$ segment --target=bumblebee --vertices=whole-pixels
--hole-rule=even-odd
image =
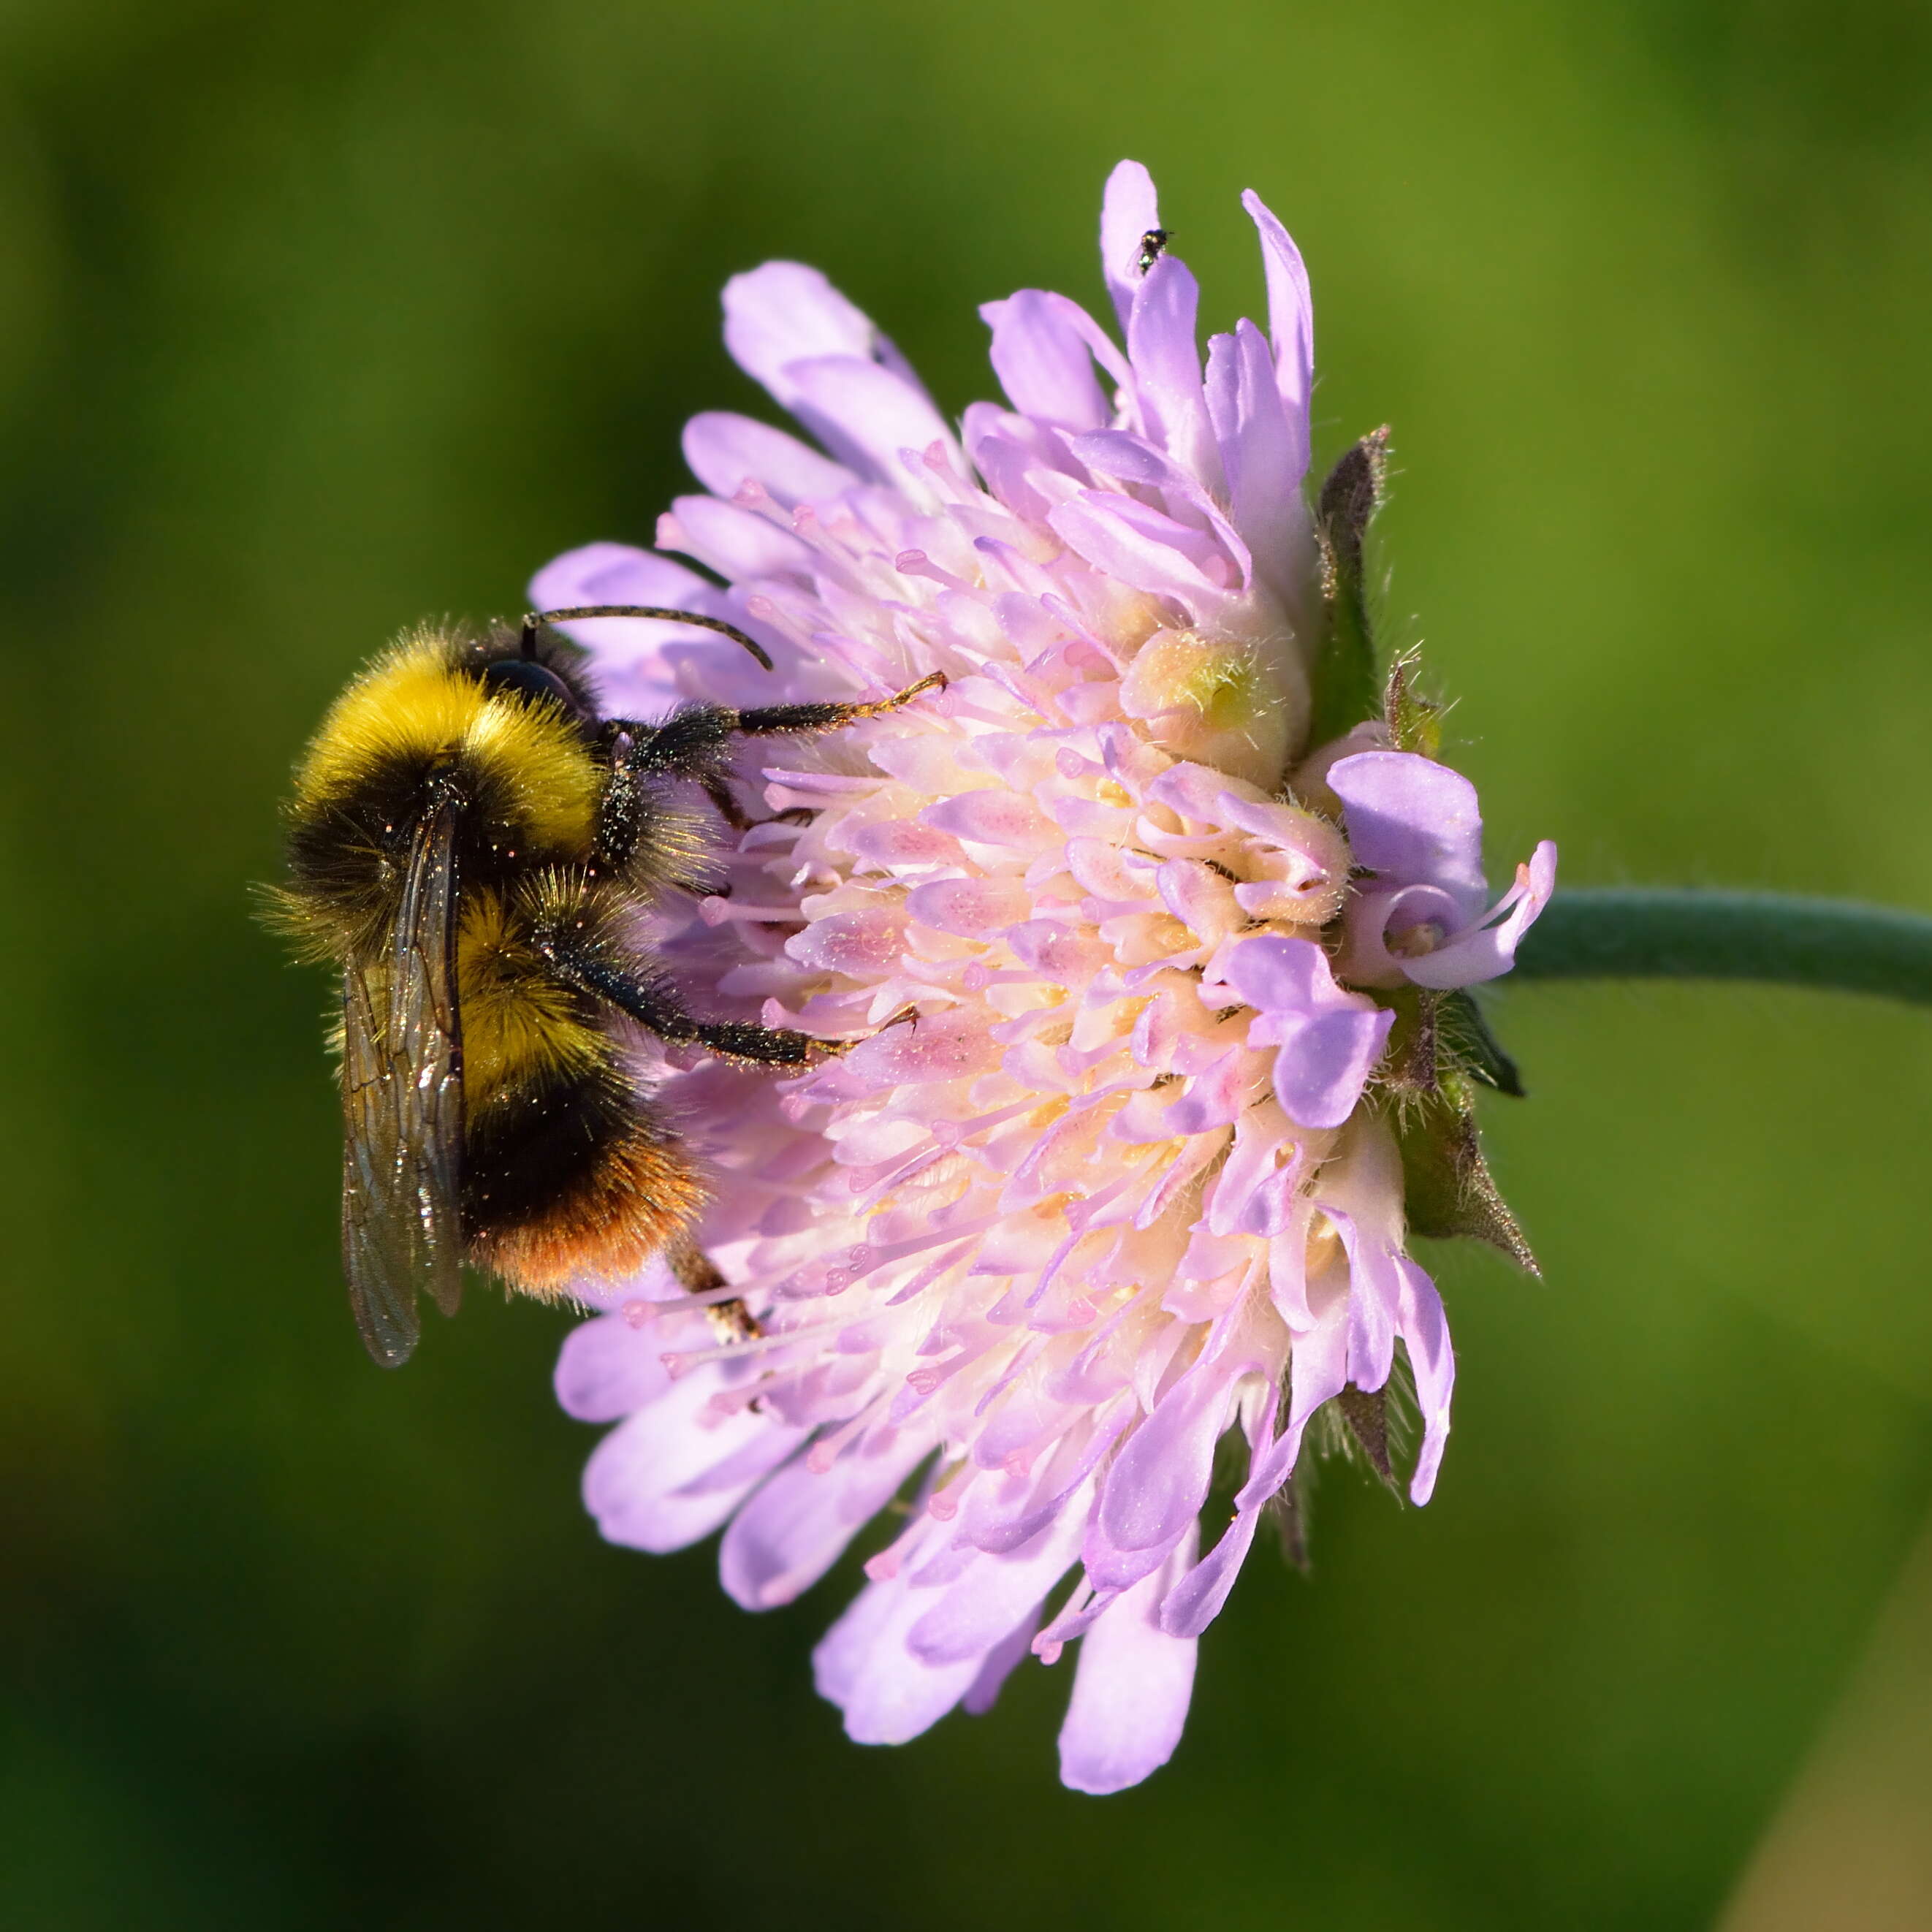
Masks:
[[[720,620],[652,607],[593,606],[538,614],[477,633],[429,626],[410,632],[355,678],[329,711],[298,767],[287,814],[287,883],[273,892],[271,916],[303,956],[340,969],[339,1050],[345,1136],[342,1225],[344,1268],[355,1320],[372,1357],[386,1366],[405,1361],[418,1340],[418,1291],[453,1313],[465,1262],[538,1298],[556,1299],[577,1275],[623,1274],[662,1249],[690,1288],[718,1285],[684,1233],[705,1198],[701,1176],[626,1060],[632,1025],[753,1065],[794,1069],[836,1048],[800,1032],[696,1016],[670,981],[635,949],[636,913],[703,866],[703,826],[680,802],[680,788],[695,786],[734,826],[747,824],[726,783],[735,738],[825,730],[896,708],[944,680],[934,674],[878,703],[790,704],[748,710],[692,704],[658,724],[603,717],[577,650],[548,626],[589,616],[665,618],[723,632],[771,668],[754,640]]]

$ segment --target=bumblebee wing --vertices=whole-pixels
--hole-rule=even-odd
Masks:
[[[454,971],[455,833],[460,808],[452,800],[424,815],[408,854],[398,915],[388,948],[372,960],[351,962],[344,971],[343,1087],[345,1118],[343,1243],[345,1275],[358,1328],[373,1358],[386,1366],[406,1360],[420,1334],[416,1293],[426,1288],[446,1313],[454,1313],[460,1300],[461,1231],[458,1184],[464,1121],[460,1034]]]

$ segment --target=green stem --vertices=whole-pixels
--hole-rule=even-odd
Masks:
[[[1883,995],[1910,1002],[1932,1004],[1932,917],[1888,908],[1775,893],[1688,889],[1602,888],[1561,891],[1518,949],[1514,977],[1538,979],[1671,977],[1777,982]]]

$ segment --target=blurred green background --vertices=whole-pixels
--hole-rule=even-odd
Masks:
[[[602,1546],[575,1497],[592,1437],[549,1399],[561,1317],[483,1293],[397,1378],[363,1358],[336,1274],[336,1112],[318,1036],[324,988],[250,926],[244,885],[277,868],[275,803],[297,747],[350,668],[418,614],[515,611],[534,566],[594,536],[649,540],[694,408],[764,406],[718,344],[718,286],[775,254],[818,262],[896,336],[950,410],[991,392],[976,303],[1034,284],[1101,303],[1094,244],[1101,182],[1123,154],[1147,161],[1216,328],[1262,302],[1240,188],[1261,190],[1304,244],[1318,294],[1321,448],[1391,421],[1401,473],[1384,533],[1394,632],[1430,647],[1504,863],[1553,835],[1572,882],[1736,882],[1932,904],[1932,553],[1924,529],[1932,421],[1932,15],[1904,0],[1164,4],[1149,0],[667,4],[17,0],[0,13],[0,548],[10,611],[0,749],[10,982],[0,998],[4,1318],[0,1338],[0,1922],[25,1928],[788,1926],[1681,1928],[1712,1922],[1850,1676],[1932,1493],[1932,1311],[1924,1233],[1932,1021],[1850,999],[1756,991],[1519,986],[1498,1004],[1534,1098],[1490,1113],[1496,1162],[1548,1269],[1540,1286],[1478,1255],[1438,1253],[1462,1364],[1454,1438],[1436,1501],[1419,1513],[1334,1472],[1320,1492],[1312,1577],[1260,1557],[1204,1646],[1196,1714],[1175,1762],[1138,1791],[1094,1802],[1053,1782],[1065,1671],[1025,1672],[996,1710],[890,1754],[850,1747],[809,1686],[806,1652],[853,1586],[850,1566],[796,1609],[750,1618],[718,1594],[708,1549],[657,1561]]]

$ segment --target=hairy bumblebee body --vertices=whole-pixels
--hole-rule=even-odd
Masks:
[[[634,1025],[752,1063],[796,1067],[828,1048],[800,1033],[696,1018],[635,949],[631,929],[640,904],[702,867],[702,825],[676,801],[675,781],[700,787],[729,819],[742,823],[725,780],[734,735],[823,729],[903,703],[936,679],[872,705],[790,705],[747,712],[694,704],[658,725],[602,718],[574,650],[534,617],[476,635],[429,626],[410,633],[353,680],[329,712],[298,770],[289,816],[289,876],[273,915],[304,956],[340,967],[345,1142],[343,1253],[352,1306],[370,1353],[388,1365],[406,1360],[418,1336],[417,1289],[454,1310],[466,1260],[526,1293],[554,1298],[578,1276],[623,1274],[666,1246],[692,1288],[717,1284],[682,1234],[705,1199],[702,1178],[628,1064],[626,1038]],[[550,616],[649,614],[721,628],[763,657],[731,627],[688,614],[602,609]]]

